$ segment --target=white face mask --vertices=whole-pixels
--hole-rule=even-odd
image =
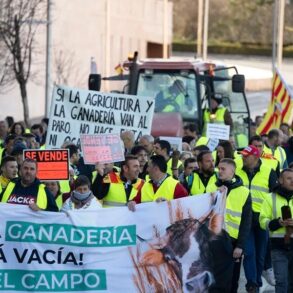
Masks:
[[[84,201],[90,197],[92,193],[91,191],[90,191],[86,193],[79,193],[78,191],[74,190],[72,193],[73,198],[78,201]]]

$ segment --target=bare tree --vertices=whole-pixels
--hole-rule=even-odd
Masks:
[[[45,7],[46,0],[0,0],[1,15],[0,16],[0,38],[9,53],[9,57],[11,61],[12,69],[15,78],[19,85],[23,106],[23,114],[26,125],[29,125],[29,114],[27,90],[27,83],[30,77],[33,51],[35,47],[35,35],[38,27],[44,17]]]
[[[6,92],[4,91],[9,89],[8,88],[11,84],[12,86],[13,80],[12,67],[10,55],[6,48],[4,44],[0,40],[0,93]]]
[[[76,57],[74,51],[66,50],[59,50],[54,52],[54,60],[55,76],[56,78],[54,83],[58,84],[59,85],[71,85],[77,87],[83,85],[85,80],[86,80],[87,72],[81,72],[79,65],[79,63],[76,59]]]

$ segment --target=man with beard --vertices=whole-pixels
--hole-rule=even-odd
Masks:
[[[0,196],[0,201],[5,203],[26,205],[30,206],[34,210],[42,209],[48,211],[59,211],[53,196],[45,186],[36,178],[37,172],[37,161],[30,159],[25,159],[23,163],[20,168],[21,177],[10,181]]]
[[[197,156],[197,160],[199,169],[196,171],[192,173],[186,178],[186,182],[188,182],[188,190],[190,195],[196,195],[205,193],[208,185],[211,185],[215,183],[217,179],[216,173],[215,172],[215,168],[213,156],[211,151],[203,151]],[[216,187],[215,186],[215,190],[210,190],[210,192],[215,191]],[[191,178],[188,177],[191,176]]]
[[[274,189],[271,197],[267,197],[264,201],[260,213],[260,227],[270,232],[272,262],[275,275],[276,283],[275,289],[277,293],[282,292],[293,292],[293,240],[292,236],[293,230],[293,221],[292,217],[293,209],[293,169],[284,169],[281,173],[279,180],[279,185]]]
[[[134,198],[141,189],[145,181],[137,177],[140,171],[139,164],[137,157],[132,155],[125,156],[125,160],[122,164],[120,173],[112,171],[104,176],[97,176],[93,183],[92,188],[93,193],[99,200],[103,200],[103,207],[113,207],[126,206],[128,202]]]

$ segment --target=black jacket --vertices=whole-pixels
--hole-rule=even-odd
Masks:
[[[37,195],[38,194],[39,186],[42,183],[37,179],[30,185],[26,187],[24,187],[21,183],[21,178],[17,178],[11,181],[15,183],[15,186],[10,195],[14,195],[14,199],[15,200],[11,199],[11,203],[26,205],[27,205],[33,201],[37,202],[36,201]],[[47,198],[47,206],[45,210],[48,211],[54,211],[58,212],[59,211],[55,201],[54,197],[51,193],[46,187],[45,190]],[[2,199],[3,195],[5,191],[5,188],[1,193],[0,198],[0,202]],[[14,202],[14,200],[16,201],[18,202]]]

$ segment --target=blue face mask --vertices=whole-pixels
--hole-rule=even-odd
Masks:
[[[92,193],[91,191],[84,193],[79,193],[78,191],[74,190],[72,193],[73,198],[78,201],[84,201],[88,199],[91,195]]]

